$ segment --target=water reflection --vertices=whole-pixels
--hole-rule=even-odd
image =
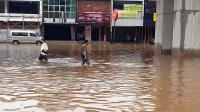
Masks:
[[[200,85],[200,78],[198,74],[199,74],[200,59],[195,57],[183,57],[163,56],[155,56],[154,58],[155,62],[155,66],[157,69],[156,79],[155,82],[156,90],[154,93],[156,98],[154,101],[157,106],[158,107],[154,110],[158,112],[160,111],[165,112],[171,111],[169,112],[198,112],[200,109],[198,106],[199,102],[200,104],[200,99],[197,94],[200,94],[200,90],[199,92],[198,88]]]
[[[198,106],[200,100],[194,100],[199,93],[198,89],[200,82],[199,84],[198,68],[200,60],[195,58],[190,59],[176,58],[169,56],[154,56],[152,48],[154,46],[146,45],[116,44],[112,45],[105,43],[93,43],[90,47],[96,55],[95,57],[91,57],[92,66],[81,66],[80,51],[80,43],[64,43],[49,42],[50,58],[47,63],[40,63],[38,60],[40,46],[23,44],[25,45],[14,46],[10,44],[1,44],[0,51],[0,76],[1,80],[0,85],[0,111],[25,112],[144,112],[148,111],[157,112],[186,112],[190,111],[194,112],[199,109]]]

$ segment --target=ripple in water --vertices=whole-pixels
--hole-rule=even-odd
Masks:
[[[29,50],[34,51],[32,55],[28,50],[24,53],[25,51],[10,47],[11,51],[8,59],[3,58],[3,62],[0,68],[0,77],[2,81],[0,83],[0,111],[25,112],[97,112],[127,112],[154,111],[155,105],[151,100],[155,98],[150,92],[152,85],[151,80],[154,78],[153,75],[155,71],[153,65],[144,62],[142,58],[144,54],[140,52],[127,52],[125,51],[117,53],[110,53],[107,51],[102,50],[100,54],[104,54],[100,57],[91,57],[91,66],[81,66],[81,59],[76,57],[80,54],[73,53],[76,55],[66,55],[66,57],[58,58],[50,58],[47,63],[41,63],[37,60],[38,56],[37,51],[39,47],[29,47]],[[31,58],[27,57],[31,55]],[[17,56],[14,59],[13,56]]]

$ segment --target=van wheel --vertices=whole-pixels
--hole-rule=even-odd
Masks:
[[[41,45],[43,43],[41,41],[37,41],[36,43],[37,45]]]
[[[20,42],[16,40],[15,39],[12,43],[16,45],[20,44],[18,43]]]

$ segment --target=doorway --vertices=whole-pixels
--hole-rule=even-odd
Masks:
[[[99,40],[100,36],[99,38],[100,34],[99,28],[100,30],[99,26],[92,26],[91,29],[91,40],[94,41],[99,41]]]
[[[76,41],[80,41],[85,40],[85,26],[78,26],[74,29],[76,29],[75,33],[76,31],[75,35],[75,39]]]

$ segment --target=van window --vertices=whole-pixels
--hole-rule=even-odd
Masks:
[[[34,33],[30,33],[30,36],[32,37],[36,37],[38,36]]]
[[[28,36],[28,33],[22,32],[12,32],[12,36]]]
[[[41,36],[40,34],[36,33],[38,37]]]

